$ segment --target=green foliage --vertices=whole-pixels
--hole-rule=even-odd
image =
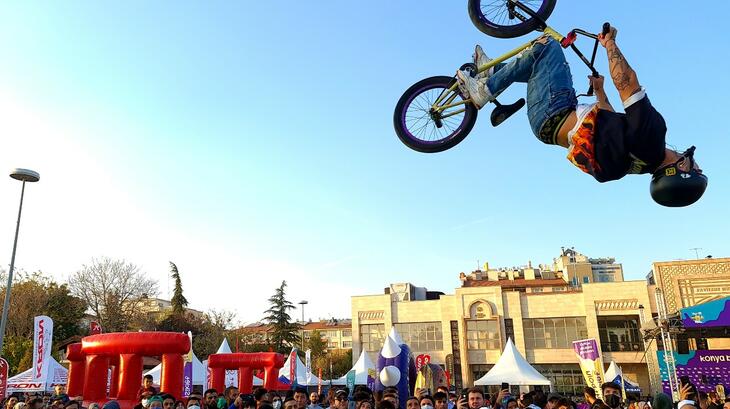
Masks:
[[[319,330],[313,330],[310,337],[308,341],[305,345],[305,350],[307,349],[311,350],[311,357],[313,361],[323,356],[327,353],[327,342],[322,339],[321,334]]]
[[[288,311],[294,308],[293,304],[285,298],[286,281],[282,281],[281,287],[277,288],[274,295],[269,298],[270,308],[266,310],[264,320],[269,326],[269,338],[273,349],[277,352],[286,354],[291,347],[298,344],[300,338],[298,334],[300,327],[296,322],[292,322],[291,316],[289,315]]]
[[[173,314],[184,314],[185,308],[188,304],[188,300],[184,297],[182,287],[180,275],[178,271],[177,267],[173,262],[169,262],[172,276],[175,280],[175,284],[173,296],[171,302],[173,310]]]
[[[316,358],[313,357],[312,364],[314,374],[317,374],[321,368],[323,378],[327,378],[336,379],[346,374],[352,367],[352,350],[336,349],[338,350],[333,350],[326,354]]]
[[[56,343],[77,335],[84,335],[79,323],[85,315],[86,305],[82,299],[72,296],[66,284],[59,284],[39,271],[31,274],[18,273],[12,286],[8,321],[2,354],[9,362],[11,374],[31,367],[33,336],[33,327],[34,317],[40,315],[46,315],[52,318],[54,322],[53,342]],[[0,306],[3,302],[5,289],[1,289]]]

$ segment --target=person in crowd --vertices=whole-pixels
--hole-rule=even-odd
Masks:
[[[254,399],[256,403],[256,407],[257,407],[261,404],[264,397],[268,392],[267,388],[262,387],[258,387],[254,389],[253,394]]]
[[[281,409],[282,405],[282,400],[280,396],[274,392],[272,392],[271,395],[271,404],[273,408],[274,409]]]
[[[319,405],[320,401],[319,393],[315,392],[311,392],[309,395],[309,404],[307,408],[310,409],[321,409],[323,408]]]
[[[534,391],[533,392],[529,392],[522,395],[521,399],[520,406],[527,409],[541,409],[540,407],[535,404],[535,397],[536,395]]]
[[[613,382],[606,382],[601,385],[601,388],[605,405],[612,409],[619,409],[622,405],[622,399],[621,386]]]
[[[433,397],[427,394],[425,394],[420,396],[419,401],[419,402],[421,409],[434,409],[435,407],[435,403]]]
[[[27,406],[25,402],[17,402],[13,407],[13,409],[26,409],[26,405]]]
[[[58,396],[51,399],[51,403],[50,408],[53,409],[63,409],[66,401],[64,401],[63,397],[59,396]]]
[[[204,409],[218,409],[217,406],[217,401],[218,393],[216,389],[210,388],[204,392],[204,402],[203,400],[204,405]]]
[[[335,403],[334,409],[348,409],[348,392],[344,390],[338,390],[335,394],[335,399],[334,403]]]
[[[485,406],[484,403],[485,403],[484,394],[480,388],[475,387],[468,390],[466,398],[462,398],[457,401],[457,407],[460,409],[480,409]]]
[[[553,407],[555,409],[571,409],[573,404],[571,400],[570,400],[566,398],[563,397],[559,398],[554,402]]]
[[[144,398],[147,399],[158,393],[156,389],[153,385],[153,377],[150,375],[145,375],[142,380],[142,384],[137,394],[137,400],[140,401]]]
[[[583,391],[584,393],[584,398],[585,402],[589,405],[591,409],[607,409],[607,405],[601,400],[597,398],[595,389],[589,387],[585,387]]]
[[[288,397],[290,398],[286,398],[283,403],[283,409],[296,409],[298,408],[298,404],[293,397]]]
[[[174,409],[175,405],[175,399],[172,395],[168,394],[161,394],[160,397],[162,400],[162,405],[163,409]]]
[[[384,389],[383,400],[391,401],[390,402],[397,408],[399,408],[399,397],[397,392],[394,393],[390,392],[386,392]]]
[[[186,402],[186,408],[191,409],[201,409],[201,401],[200,397],[194,395],[190,395],[192,396],[189,396]]]
[[[102,409],[120,409],[120,407],[119,403],[115,400],[111,400],[107,402],[102,406]]]
[[[399,409],[398,407],[393,404],[392,400],[387,400],[383,399],[378,406],[377,409]]]
[[[94,402],[93,402],[89,404],[88,409],[101,409],[100,405],[98,403]]]
[[[679,402],[676,406],[677,409],[699,409],[699,405],[696,401],[697,397],[695,395],[694,389],[692,385],[688,383],[680,386],[679,394],[680,398]]]
[[[353,394],[353,399],[355,403],[355,409],[373,409],[372,404],[371,397],[368,393],[360,391]]]
[[[440,390],[434,394],[433,396],[434,404],[434,408],[437,409],[449,409],[448,406],[449,402],[448,401],[448,394]]]
[[[27,409],[43,409],[45,406],[42,398],[37,397],[32,399],[28,402]]]
[[[51,397],[51,401],[59,399],[62,400],[63,404],[66,404],[70,399],[68,395],[66,393],[66,387],[65,385],[61,385],[60,384],[54,386],[54,392]]]
[[[545,409],[556,409],[557,405],[556,407],[557,402],[561,399],[561,396],[554,394],[552,394],[548,397]]]
[[[517,400],[513,398],[508,398],[505,405],[506,409],[516,409],[518,408],[518,404]]]
[[[18,398],[14,396],[10,396],[5,399],[3,407],[5,408],[3,409],[13,409],[14,407],[18,402]]]
[[[723,404],[722,406],[718,393],[713,391],[708,393],[709,404],[708,405],[708,409],[722,409]],[[644,408],[640,408],[638,409],[642,409]]]
[[[148,409],[162,409],[163,407],[163,399],[161,395],[156,395],[149,398],[148,403]]]
[[[237,387],[233,386],[228,386],[224,391],[222,396],[224,399],[225,404],[225,408],[226,408],[230,407],[239,396],[239,390]]]
[[[81,405],[76,401],[74,400],[70,400],[64,405],[64,409],[81,409]]]
[[[420,405],[419,400],[417,397],[413,396],[407,399],[406,404],[406,409],[420,409]]]
[[[296,402],[297,402],[298,408],[299,409],[306,409],[307,405],[307,398],[308,400],[306,388],[301,387],[297,387],[294,391],[293,397]]]

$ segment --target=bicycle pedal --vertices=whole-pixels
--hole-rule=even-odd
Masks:
[[[499,104],[496,100],[492,102],[496,105],[492,112],[490,116],[491,123],[495,127],[501,124],[508,118],[521,109],[525,104],[525,98],[521,98],[514,103],[509,105],[505,105]]]

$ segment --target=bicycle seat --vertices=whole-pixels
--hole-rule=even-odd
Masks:
[[[492,112],[490,117],[492,125],[495,127],[499,125],[516,112],[520,110],[524,106],[526,102],[524,98],[520,98],[519,100],[512,104],[508,105],[499,104],[496,100],[492,102],[496,105]]]

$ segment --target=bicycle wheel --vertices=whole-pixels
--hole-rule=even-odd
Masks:
[[[515,6],[509,7],[510,0],[469,0],[468,9],[471,20],[478,29],[489,36],[500,38],[514,38],[528,33],[538,28],[539,22]],[[557,0],[520,0],[520,2],[534,11],[543,20],[547,20],[554,8]]]
[[[394,114],[394,126],[399,139],[408,147],[419,152],[430,153],[440,152],[451,148],[459,143],[466,137],[473,127],[477,117],[477,108],[470,102],[459,104],[465,100],[457,90],[451,92],[447,91],[455,82],[454,77],[442,76],[435,76],[420,81],[409,88],[402,96],[397,103]],[[458,104],[439,112],[433,111],[432,106],[444,93],[441,105],[449,104]]]

